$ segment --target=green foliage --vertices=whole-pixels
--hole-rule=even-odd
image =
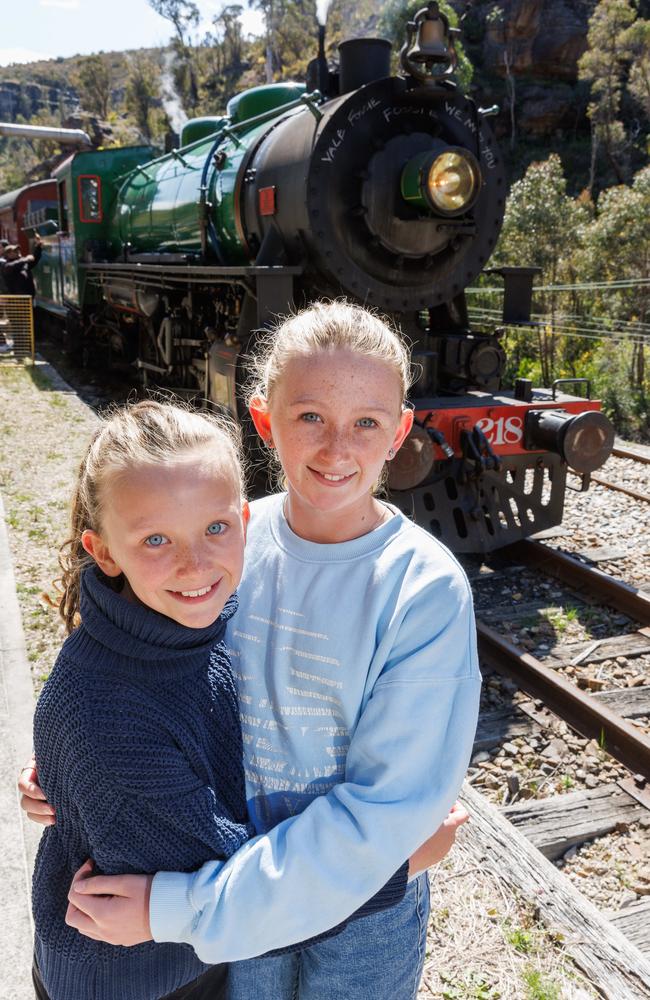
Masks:
[[[646,437],[650,431],[645,393],[635,388],[631,381],[630,374],[633,364],[633,345],[604,341],[596,346],[584,366],[582,374],[591,379],[595,396],[601,399],[604,411],[611,419],[619,434],[628,438]]]
[[[243,8],[240,4],[228,4],[212,19],[213,30],[206,34],[200,53],[200,72],[201,86],[199,94],[199,106],[204,113],[213,114],[224,109],[228,98],[239,89],[238,83],[243,73],[248,67],[250,44],[244,37],[241,19]]]
[[[568,255],[571,251],[574,231],[589,218],[586,206],[567,196],[566,182],[560,158],[557,154],[551,154],[546,161],[531,164],[523,179],[513,184],[509,194],[501,237],[495,254],[501,263],[534,265],[542,268],[546,280],[555,282],[563,271],[570,267]]]
[[[192,44],[190,34],[191,28],[199,25],[200,13],[198,6],[190,0],[148,0],[149,4],[156,13],[173,24],[176,34],[171,44],[177,55],[174,76],[176,86],[183,99],[186,110],[196,111],[199,100],[199,86],[197,72],[197,61],[196,50]]]
[[[512,186],[508,199],[501,237],[495,254],[500,264],[523,264],[541,267],[545,282],[555,284],[559,279],[572,280],[574,274],[571,256],[576,230],[589,219],[587,206],[567,196],[566,181],[559,156],[552,154],[546,161],[532,164],[523,178]],[[542,309],[551,309],[550,325],[541,324],[537,327],[538,355],[542,379],[545,384],[550,384],[556,363],[557,337],[554,328],[555,297],[547,303],[541,302]]]
[[[538,286],[587,283],[602,284],[629,279],[633,287],[602,287],[536,294],[533,307],[538,318],[534,339],[530,331],[514,328],[507,332],[508,380],[519,375],[547,385],[556,377],[589,377],[594,391],[619,432],[634,438],[650,431],[647,402],[649,386],[642,332],[650,321],[650,287],[642,282],[650,278],[650,233],[646,224],[650,211],[650,166],[641,170],[629,186],[621,185],[604,190],[594,205],[587,197],[569,197],[560,158],[553,153],[545,162],[531,164],[523,178],[511,186],[502,233],[495,255],[498,263],[537,265],[542,271]]]
[[[110,65],[102,55],[92,55],[81,60],[78,70],[72,81],[78,91],[83,108],[106,120],[108,116],[111,98],[112,80]]]
[[[156,106],[157,100],[160,93],[160,75],[159,66],[151,59],[130,57],[129,62],[129,73],[125,93],[125,108],[131,114],[144,138],[148,140],[160,134],[164,124],[164,118]]]
[[[587,112],[592,128],[592,168],[589,189],[594,186],[597,157],[601,149],[617,181],[621,183],[628,179],[631,141],[621,116],[621,102],[630,63],[632,67],[629,84],[631,93],[648,112],[650,107],[650,22],[636,20],[636,11],[630,0],[600,0],[589,21],[588,48],[579,61],[579,77],[590,83],[591,99]]]
[[[441,972],[440,977],[444,984],[441,995],[446,1000],[500,1000],[502,995],[498,989],[490,984],[489,979],[484,974],[470,970],[462,978],[449,976]]]
[[[562,1000],[560,989],[556,983],[548,977],[545,976],[537,969],[530,967],[524,971],[523,976],[526,989],[525,1000]]]
[[[533,944],[533,937],[530,931],[518,927],[513,929],[506,934],[506,940],[516,951],[523,954],[527,954],[531,951]]]
[[[628,80],[628,91],[641,107],[646,117],[650,119],[650,21],[639,19],[627,29],[625,40],[632,59]]]
[[[317,29],[316,4],[315,0],[253,0],[252,5],[260,12],[265,31],[264,36],[251,42],[249,56],[252,71],[257,81],[264,83],[295,78],[304,78],[308,62],[316,55]]]
[[[59,145],[51,140],[15,138],[8,137],[0,140],[0,193],[14,190],[31,181],[47,177],[49,172],[47,165],[41,165],[59,149]],[[61,123],[56,115],[45,111],[30,117],[28,121],[30,125],[57,126]],[[19,116],[17,120],[21,123],[27,123]]]

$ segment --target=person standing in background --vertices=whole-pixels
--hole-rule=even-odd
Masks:
[[[35,296],[35,287],[32,272],[33,268],[38,264],[42,254],[42,243],[40,237],[35,234],[33,253],[22,256],[19,245],[7,244],[4,249],[4,258],[0,258],[0,282],[4,282],[6,294]]]

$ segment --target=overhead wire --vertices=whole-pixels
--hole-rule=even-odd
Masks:
[[[558,310],[558,314],[553,316],[547,313],[531,312],[530,323],[534,326],[549,328],[553,335],[598,340],[607,339],[615,343],[629,343],[642,346],[650,346],[650,324],[641,320],[624,319],[610,316],[581,315]],[[650,278],[639,277],[605,281],[579,282],[572,284],[558,284],[533,287],[533,295],[583,292],[615,293],[628,289],[650,287]],[[497,324],[504,325],[500,310],[485,306],[469,304],[472,319]],[[504,294],[504,287],[468,287],[467,293],[478,297]]]
[[[534,286],[533,293],[546,292],[550,293],[557,292],[603,290],[616,290],[634,287],[645,287],[650,285],[650,277],[646,278],[624,279],[610,281]],[[469,293],[503,293],[503,287],[495,286],[478,286],[465,289]]]
[[[593,326],[586,323],[578,323],[564,322],[560,319],[551,320],[548,315],[532,313],[531,322],[534,327],[547,328],[555,335],[572,337],[581,337],[585,339],[597,341],[607,339],[616,343],[623,342],[646,346],[650,346],[650,332],[621,328],[615,320],[612,328],[607,328],[597,325]],[[472,320],[489,322],[495,325],[506,325],[514,328],[518,324],[503,324],[500,311],[476,307],[470,307],[469,312]]]

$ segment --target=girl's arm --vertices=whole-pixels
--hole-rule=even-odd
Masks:
[[[137,875],[92,877],[93,867],[91,862],[85,862],[76,873],[71,886],[66,922],[87,936],[114,945],[131,946],[152,940],[149,912],[152,876]],[[453,847],[458,829],[470,819],[469,814],[460,802],[456,802],[439,828],[409,859],[409,877],[412,877],[441,862]]]
[[[303,812],[246,844],[227,863],[209,862],[195,874],[160,872],[153,881],[150,912],[154,939],[190,943],[202,959],[212,963],[248,958],[317,934],[341,921],[372,895],[444,820],[458,792],[470,757],[476,722],[480,686],[471,600],[466,580],[460,573],[444,582],[446,615],[441,622],[440,579],[431,593],[425,587],[417,603],[407,611],[388,660],[357,727],[348,752],[345,781],[310,803]],[[111,923],[110,904],[96,911],[101,921]],[[94,885],[97,892],[115,892],[101,879]],[[437,633],[430,636],[437,612]]]

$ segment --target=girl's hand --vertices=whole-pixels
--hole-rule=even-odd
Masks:
[[[452,807],[450,813],[438,829],[409,859],[409,878],[440,862],[449,852],[455,841],[456,833],[459,827],[469,820],[469,815],[458,800]]]
[[[33,757],[21,770],[18,781],[18,789],[20,793],[20,806],[31,820],[46,826],[55,825],[55,813],[53,807],[49,805],[38,781],[35,758]]]
[[[152,940],[149,918],[149,903],[153,876],[137,875],[91,876],[93,866],[91,861],[86,861],[74,876],[68,896],[69,903],[65,918],[66,924],[76,929],[85,936],[114,945],[131,946]]]

